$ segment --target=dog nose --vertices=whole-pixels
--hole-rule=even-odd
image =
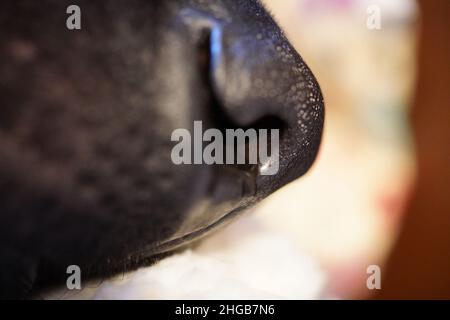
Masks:
[[[310,69],[289,42],[269,15],[264,11],[249,19],[244,15],[221,19],[213,18],[207,14],[188,14],[191,26],[200,27],[202,33],[200,51],[203,63],[208,62],[204,69],[215,101],[215,111],[216,123],[223,127],[279,129],[280,133],[278,169],[276,174],[263,174],[269,164],[260,163],[256,179],[256,187],[258,195],[265,196],[302,175],[310,168],[316,157],[321,139],[324,120],[324,101],[319,85]]]

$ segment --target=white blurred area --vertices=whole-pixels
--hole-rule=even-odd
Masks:
[[[57,290],[46,295],[45,299],[104,299],[123,300],[132,299],[145,300],[149,299],[216,300],[242,299],[246,300],[263,299],[318,299],[331,298],[324,289],[326,285],[326,275],[321,269],[314,258],[303,253],[289,234],[275,231],[269,226],[261,224],[257,215],[246,214],[189,250],[171,256],[152,266],[107,280],[94,281],[87,285],[80,291]]]
[[[418,9],[415,0],[264,0],[265,4],[285,31],[288,37],[315,74],[323,91],[326,105],[326,118],[323,142],[319,156],[313,168],[308,174],[271,197],[257,209],[258,218],[272,228],[294,236],[300,249],[318,260],[328,273],[329,282],[327,289],[330,294],[342,297],[369,294],[366,285],[366,270],[369,265],[382,265],[398,234],[406,201],[415,179],[415,158],[408,121],[408,113],[414,93],[416,70],[416,35],[418,27]],[[371,17],[367,10],[374,5],[379,9],[381,30],[367,28],[367,19]]]

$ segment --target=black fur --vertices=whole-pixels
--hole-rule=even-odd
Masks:
[[[104,277],[140,266],[201,236],[287,183],[305,173],[315,158],[320,142],[324,114],[323,101],[318,84],[303,61],[290,45],[270,16],[256,0],[186,0],[152,1],[148,0],[110,1],[18,0],[1,3],[0,23],[0,296],[8,298],[26,297],[46,286],[65,284],[67,265],[76,264],[82,268],[83,278]],[[177,128],[191,128],[194,120],[203,120],[209,127],[279,127],[283,130],[280,171],[276,176],[260,176],[250,167],[188,165],[174,166],[170,159],[172,131]],[[66,27],[66,7],[71,4],[80,5],[82,12],[82,30],[70,32]],[[223,35],[220,39],[222,60],[217,65],[210,62],[211,32],[215,28]]]

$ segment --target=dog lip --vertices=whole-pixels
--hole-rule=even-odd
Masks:
[[[214,185],[211,185],[211,191],[207,198],[210,201],[203,205],[193,209],[187,216],[185,223],[180,226],[177,232],[167,240],[152,244],[141,250],[136,255],[145,257],[168,252],[178,249],[206,236],[218,228],[232,220],[257,202],[261,198],[257,196],[256,183],[256,174],[241,170],[234,166],[218,165],[215,169],[215,173],[212,178]]]

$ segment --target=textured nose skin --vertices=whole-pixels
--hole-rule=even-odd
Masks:
[[[279,118],[284,125],[282,138],[280,142],[280,153],[279,172],[275,175],[258,175],[257,186],[261,195],[266,195],[302,175],[309,169],[317,154],[320,143],[324,119],[324,103],[320,88],[310,69],[277,28],[270,28],[270,21],[255,21],[244,25],[233,23],[214,26],[211,31],[211,49],[212,55],[211,76],[215,93],[219,100],[223,109],[232,121],[242,126],[248,126],[262,118],[270,116]]]
[[[265,164],[261,164],[256,178],[256,196],[264,197],[307,172],[316,158],[321,140],[325,114],[324,101],[320,87],[313,74],[299,54],[292,46],[269,14],[255,1],[223,1],[224,5],[220,10],[213,6],[206,6],[200,1],[193,1],[196,5],[181,11],[180,17],[192,34],[197,34],[194,41],[203,41],[207,38],[209,61],[208,73],[208,86],[212,93],[216,106],[214,112],[220,111],[214,117],[229,126],[241,128],[264,127],[281,129],[281,139],[279,147],[279,170],[276,174],[265,175],[261,172]]]
[[[224,1],[225,5],[221,10],[205,9],[201,4],[192,9],[184,10],[182,15],[186,25],[197,33],[207,33],[209,50],[209,85],[222,117],[227,119],[228,124],[237,127],[251,127],[264,119],[278,120],[275,124],[265,121],[264,126],[281,127],[282,135],[279,148],[279,172],[274,175],[258,174],[256,178],[257,195],[263,197],[304,174],[314,162],[320,145],[324,120],[324,102],[320,87],[311,71],[298,53],[291,45],[269,14],[259,5],[255,5],[255,1]]]

